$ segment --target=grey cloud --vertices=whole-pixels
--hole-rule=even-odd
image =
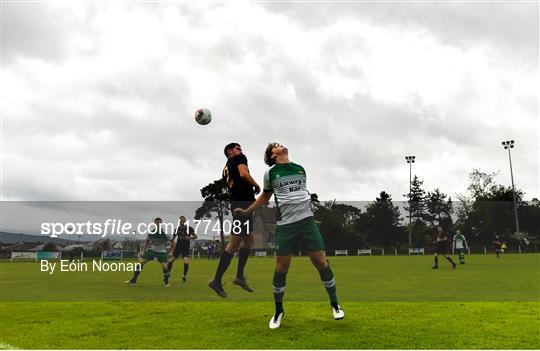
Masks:
[[[420,91],[405,102],[382,101],[367,92],[356,92],[352,97],[328,96],[319,73],[332,71],[341,77],[354,77],[360,86],[367,74],[360,65],[340,63],[340,55],[361,52],[366,49],[361,33],[316,38],[320,67],[310,66],[311,57],[290,55],[279,44],[287,39],[276,35],[268,40],[259,33],[215,32],[210,43],[197,41],[196,32],[212,24],[191,4],[175,4],[176,10],[191,31],[187,33],[170,31],[155,40],[163,40],[168,52],[160,57],[147,57],[144,46],[136,54],[142,58],[134,68],[121,67],[102,77],[87,77],[80,81],[66,80],[66,86],[51,92],[46,83],[31,96],[21,99],[24,109],[15,106],[4,121],[5,153],[22,161],[6,161],[4,196],[15,199],[178,200],[198,200],[200,187],[219,177],[225,160],[222,151],[224,144],[234,140],[243,144],[255,179],[259,182],[266,167],[262,162],[262,152],[267,141],[280,141],[290,146],[293,159],[307,166],[313,190],[328,199],[351,194],[351,189],[389,190],[396,200],[401,199],[403,183],[394,172],[405,168],[403,155],[414,152],[426,163],[435,161],[447,152],[443,147],[468,149],[473,156],[449,166],[449,178],[461,177],[463,185],[468,175],[457,173],[463,168],[460,162],[475,162],[476,151],[485,149],[495,134],[506,132],[469,112],[483,96],[464,83],[463,96],[449,97],[443,105],[425,103]],[[348,16],[361,16],[381,26],[427,26],[447,42],[468,46],[484,41],[505,51],[514,45],[503,31],[507,24],[506,14],[498,7],[492,8],[494,17],[490,19],[483,11],[473,16],[453,4],[378,5],[337,3],[330,8],[317,4],[286,4],[264,4],[281,15],[289,14],[292,21],[307,25],[313,33],[324,30],[326,25]],[[32,45],[26,48],[11,44],[12,50],[49,61],[62,75],[65,48],[59,47],[55,56]],[[195,68],[217,79],[217,83],[194,94],[188,72]],[[196,125],[192,116],[197,107],[209,107],[214,115],[213,123],[204,127]],[[515,124],[522,127],[537,110],[536,103],[527,97],[518,100],[527,104],[527,117],[517,117]],[[530,19],[518,5],[509,10],[524,16],[513,33],[528,30]],[[21,80],[33,82],[16,63],[9,66]],[[45,37],[56,37],[61,43],[67,34],[53,27]],[[482,158],[494,161],[499,150],[482,151]],[[29,42],[41,40],[36,30],[29,34]],[[167,7],[155,6],[158,20]],[[247,71],[249,62],[256,65],[257,74]],[[447,28],[452,22],[464,24],[458,29]],[[223,9],[226,4],[218,4],[208,11]],[[495,29],[487,25],[492,22],[502,24]],[[93,38],[93,27],[89,26],[87,36]],[[521,51],[515,55],[522,58],[527,56]],[[179,65],[177,70],[167,70],[171,66]],[[470,34],[476,25],[480,30]],[[521,38],[528,43],[528,34]],[[529,171],[535,164],[527,164]]]
[[[299,22],[312,28],[328,25],[338,20],[354,18],[370,22],[374,24],[408,29],[415,28],[424,28],[434,34],[443,42],[466,48],[492,43],[495,47],[502,46],[506,54],[513,55],[516,51],[532,59],[537,55],[538,29],[538,4],[533,2],[464,2],[454,3],[439,1],[425,3],[411,2],[388,3],[366,2],[356,3],[352,2],[320,3],[301,3],[271,2],[261,4],[272,11],[289,17],[291,21]]]

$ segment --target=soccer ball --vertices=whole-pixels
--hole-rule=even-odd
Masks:
[[[211,113],[208,109],[204,108],[200,108],[202,109],[198,109],[195,113],[195,119],[198,124],[202,125],[206,125],[210,123],[212,119],[212,117]]]

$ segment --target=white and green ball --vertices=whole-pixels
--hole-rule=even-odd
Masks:
[[[206,125],[210,123],[212,119],[212,117],[211,113],[208,109],[204,108],[200,108],[202,109],[198,109],[195,113],[195,119],[198,124],[202,125]]]

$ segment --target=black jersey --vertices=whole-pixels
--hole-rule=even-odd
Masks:
[[[189,226],[183,225],[185,226],[178,226],[173,237],[173,240],[177,238],[176,245],[178,245],[186,243],[189,245],[189,241],[183,239],[192,235],[195,235],[195,232],[193,228]]]
[[[228,159],[226,164],[223,170],[223,178],[226,183],[230,193],[231,197],[231,201],[255,201],[255,196],[254,187],[241,178],[238,167],[241,164],[249,165],[246,157],[243,153],[235,156]]]
[[[449,242],[447,236],[444,234],[440,235],[438,235],[436,240],[435,242],[435,246],[437,251],[443,251],[447,249],[449,245]]]

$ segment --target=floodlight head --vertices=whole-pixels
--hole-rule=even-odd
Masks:
[[[512,140],[509,142],[513,145],[514,144],[514,140]]]

